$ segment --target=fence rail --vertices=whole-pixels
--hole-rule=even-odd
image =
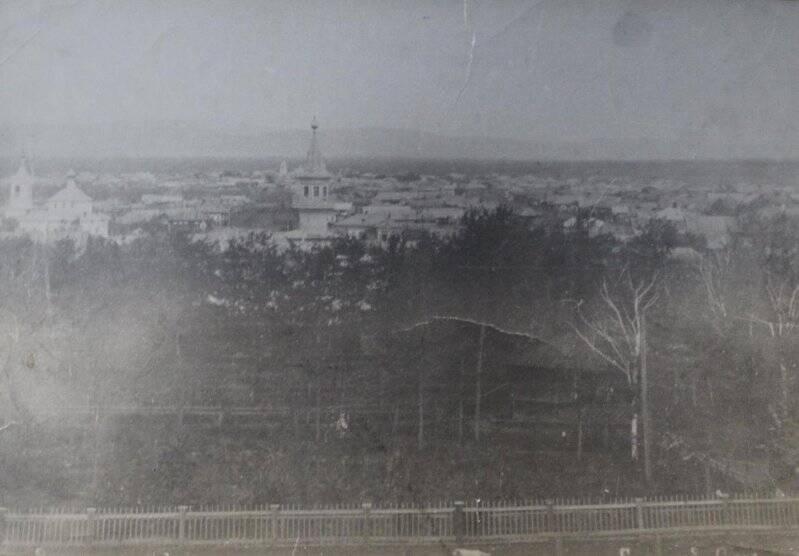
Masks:
[[[370,504],[329,509],[302,509],[272,505],[249,509],[218,508],[193,510],[186,506],[144,512],[139,509],[110,510],[10,512],[0,508],[0,532],[5,547],[58,546],[186,545],[259,544],[275,546],[311,545],[396,544],[426,544],[485,540],[508,541],[571,536],[600,536],[697,531],[760,530],[799,530],[799,498],[769,498],[733,497],[725,499],[636,499],[604,504],[572,502],[440,504],[425,508],[399,507],[377,507]]]

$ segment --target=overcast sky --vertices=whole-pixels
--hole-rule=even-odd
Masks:
[[[124,0],[0,0],[0,117],[5,123],[52,122],[64,123],[189,121],[217,128],[304,128],[313,113],[328,127],[376,127],[411,128],[461,135],[480,135],[551,141],[641,137],[670,140],[701,137],[709,143],[799,143],[799,2],[760,0],[602,0],[276,1]]]

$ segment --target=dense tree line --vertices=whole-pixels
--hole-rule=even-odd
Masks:
[[[346,436],[316,429],[315,445],[260,439],[234,449],[229,439],[210,442],[219,458],[204,465],[190,456],[211,448],[197,439],[169,437],[152,454],[163,473],[143,470],[153,491],[192,498],[215,467],[256,447],[271,467],[245,459],[235,465],[252,468],[259,481],[241,489],[267,496],[342,497],[350,486],[316,486],[285,485],[275,483],[278,472],[305,457],[318,462],[319,474],[335,482],[335,461],[379,462],[382,483],[369,486],[371,495],[399,496],[397,487],[412,484],[410,467],[401,481],[396,471],[414,458],[463,457],[469,435],[453,436],[438,424],[442,416],[460,413],[459,426],[464,425],[464,401],[466,388],[462,368],[476,368],[481,337],[475,327],[441,343],[404,332],[434,316],[459,318],[536,338],[569,356],[576,366],[604,372],[626,381],[634,393],[631,417],[645,421],[632,436],[632,450],[654,454],[648,489],[667,489],[679,472],[686,487],[701,484],[689,475],[719,459],[762,457],[770,462],[773,479],[783,487],[797,461],[796,349],[799,332],[799,224],[784,216],[765,221],[741,215],[731,244],[721,252],[705,252],[694,238],[682,238],[670,227],[652,223],[639,238],[623,245],[606,235],[594,236],[583,218],[569,231],[559,227],[533,229],[509,208],[467,213],[461,231],[449,239],[417,234],[394,237],[382,248],[348,238],[311,250],[279,249],[265,236],[253,236],[224,250],[161,234],[125,246],[93,241],[79,250],[67,242],[46,247],[19,240],[1,242],[3,433],[7,446],[17,446],[15,457],[42,457],[19,449],[32,434],[45,434],[40,416],[46,408],[85,404],[228,404],[290,407],[307,416],[324,407],[378,406],[397,411],[418,407],[426,429],[350,422]],[[124,475],[120,442],[107,448],[108,476]],[[499,468],[513,469],[511,462],[497,463],[491,437],[471,446]],[[630,465],[629,451],[601,455],[606,464]],[[609,468],[595,468],[583,488],[605,482]],[[671,256],[679,243],[697,246],[690,259]],[[132,447],[146,441],[129,431],[117,431]],[[673,459],[701,464],[675,470]],[[516,487],[506,481],[500,491],[507,495]]]

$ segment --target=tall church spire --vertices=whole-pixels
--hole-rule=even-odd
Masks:
[[[311,125],[312,133],[311,140],[304,167],[305,171],[312,174],[322,174],[327,172],[318,144],[317,133],[318,126],[316,116],[314,116]]]

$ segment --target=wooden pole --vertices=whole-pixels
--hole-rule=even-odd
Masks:
[[[641,345],[640,368],[641,410],[643,442],[644,477],[647,485],[651,485],[652,478],[651,459],[651,421],[649,412],[648,393],[647,343],[645,315],[641,315]]]
[[[281,508],[279,504],[270,504],[271,518],[271,540],[273,544],[278,543],[281,539],[282,535],[282,531],[280,527],[280,510]]]
[[[86,545],[93,545],[96,539],[97,530],[96,525],[96,508],[87,508],[86,513],[87,528],[87,532]]]
[[[101,428],[101,411],[99,406],[96,406],[95,409],[93,423],[93,448],[92,479],[92,496],[96,499],[98,495],[99,487],[100,449],[101,441],[100,442]]]
[[[182,505],[178,507],[179,516],[178,514],[178,539],[181,544],[186,540],[186,514],[189,506]]]
[[[417,447],[420,451],[424,445],[424,386],[423,382],[426,362],[427,362],[426,354],[425,335],[425,329],[423,328],[421,334],[421,341],[418,374],[418,419],[417,442]],[[420,318],[427,309],[427,298],[426,294],[427,282],[427,277],[426,266],[421,269],[425,275],[421,281],[417,286],[420,296],[416,300],[421,304],[416,308]],[[417,271],[414,275],[414,281],[419,280],[419,274]]]
[[[51,290],[50,260],[49,252],[45,251],[45,270],[44,274],[45,290],[45,298],[47,302],[48,306],[48,311],[52,310],[51,301],[52,301]]]
[[[638,529],[643,529],[645,524],[644,521],[643,502],[643,498],[637,497],[639,498],[635,498],[636,520],[636,525]]]
[[[372,503],[370,502],[363,502],[361,506],[362,510],[363,527],[364,541],[367,544],[371,543],[372,527],[371,517]]]
[[[458,412],[457,431],[459,444],[462,444],[464,437],[464,421],[465,417],[464,402],[466,380],[465,379],[466,357],[465,355],[460,359],[459,366],[458,400]]]
[[[420,451],[423,447],[424,443],[424,402],[423,379],[423,363],[419,366],[418,379],[418,394],[417,399],[418,419],[417,442],[417,446]]]
[[[454,505],[452,521],[453,521],[453,533],[457,544],[462,544],[466,531],[466,527],[464,511],[464,502],[460,501],[455,501]]]
[[[400,411],[399,404],[395,403],[393,414],[392,425],[392,440],[395,440],[398,432],[399,425]]]
[[[483,358],[486,329],[485,325],[481,323],[478,347],[478,352],[476,370],[475,401],[474,432],[474,437],[475,441],[479,441],[480,435],[481,408],[482,388],[482,383]]]
[[[316,384],[315,403],[315,441],[318,443],[321,437],[321,403],[320,399],[321,395],[321,376],[317,376]]]

